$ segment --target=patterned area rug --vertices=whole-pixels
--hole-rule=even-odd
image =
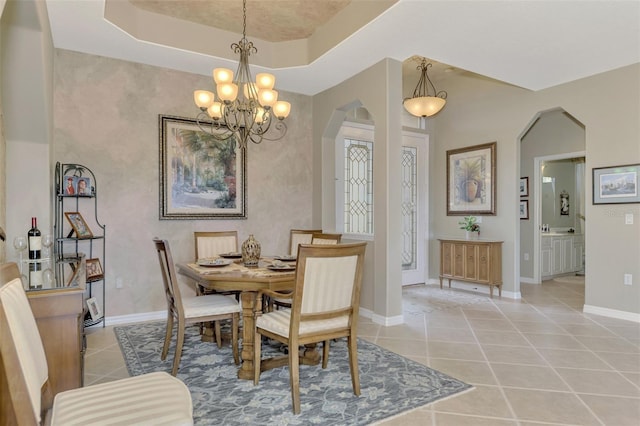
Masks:
[[[328,367],[324,370],[319,366],[300,366],[301,415],[292,414],[288,367],[283,367],[263,372],[257,387],[250,381],[237,379],[237,367],[233,363],[229,344],[218,349],[215,343],[202,343],[196,326],[188,328],[178,377],[184,381],[190,389],[194,406],[194,419],[196,425],[357,425],[369,424],[421,406],[471,388],[469,385],[361,339],[358,340],[358,356],[361,386],[360,397],[353,394],[349,371],[346,338],[332,343]],[[162,363],[160,356],[164,335],[165,322],[152,322],[114,328],[130,374],[135,375],[155,371],[170,371],[175,347],[173,341],[167,359]],[[263,358],[279,353],[275,347],[263,344]]]
[[[463,290],[457,289],[451,289],[447,287],[446,282],[442,289],[437,285],[414,285],[403,287],[403,312],[410,313],[417,313],[421,312],[428,313],[438,310],[449,309],[472,304],[483,304],[492,303],[488,295],[480,295]]]

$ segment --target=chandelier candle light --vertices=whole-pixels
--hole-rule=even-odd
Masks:
[[[283,120],[289,115],[291,106],[289,102],[278,101],[278,92],[274,90],[275,78],[271,73],[258,73],[254,83],[249,66],[249,55],[258,51],[251,42],[246,39],[246,0],[243,0],[243,38],[238,42],[231,45],[232,50],[241,56],[235,76],[231,70],[224,68],[213,69],[213,77],[216,87],[217,97],[213,92],[202,90],[194,90],[194,101],[201,111],[196,118],[199,128],[220,140],[225,140],[234,135],[242,148],[246,148],[248,141],[258,144],[264,140],[280,140],[286,133],[287,127]],[[272,126],[277,131],[272,138],[264,136]]]
[[[428,68],[433,66],[431,63],[427,63],[426,59],[422,58],[421,62],[417,69],[421,71],[421,76],[411,98],[405,98],[403,104],[406,110],[411,114],[418,117],[428,117],[436,114],[445,106],[447,95],[447,91],[441,91],[438,92],[428,76]]]

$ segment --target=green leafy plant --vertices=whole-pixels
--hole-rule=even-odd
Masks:
[[[460,225],[460,229],[463,229],[467,231],[476,232],[480,233],[480,226],[476,221],[476,217],[474,216],[467,216],[463,218],[463,220],[458,223]]]

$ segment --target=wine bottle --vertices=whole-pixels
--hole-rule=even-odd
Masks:
[[[41,257],[42,239],[40,230],[37,227],[37,221],[36,217],[32,217],[32,226],[28,233],[28,245],[29,259],[40,259]]]

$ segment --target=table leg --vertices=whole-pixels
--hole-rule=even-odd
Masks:
[[[241,301],[243,322],[242,327],[242,337],[241,366],[238,372],[238,379],[253,380],[253,363],[255,323],[254,314],[257,293],[245,291],[240,294]]]

